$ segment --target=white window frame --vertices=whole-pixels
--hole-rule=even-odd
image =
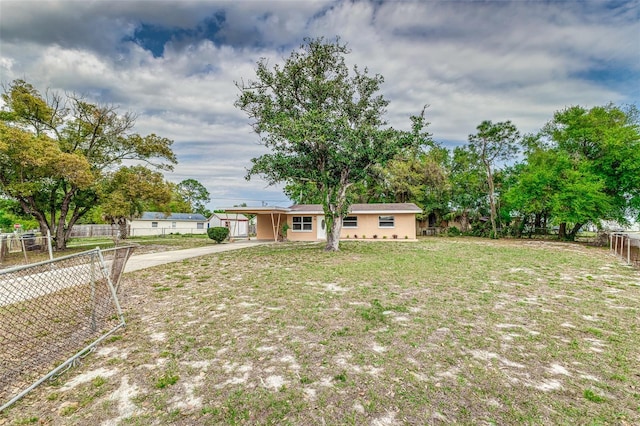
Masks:
[[[347,228],[352,229],[358,228],[358,216],[346,216],[343,220],[343,228]],[[356,222],[353,225],[347,224],[347,220],[350,219],[351,219],[352,222]]]
[[[158,228],[158,222],[156,221],[152,221],[151,223],[151,227],[154,228]]]
[[[204,229],[204,222],[197,222],[197,229]]]
[[[172,222],[171,225],[171,226],[174,230],[177,226],[177,222]]]
[[[391,215],[382,215],[378,217],[378,227],[381,228],[395,228],[395,216]]]
[[[291,228],[293,232],[313,232],[313,216],[293,216],[292,219],[292,228]],[[300,219],[297,223],[296,219]]]

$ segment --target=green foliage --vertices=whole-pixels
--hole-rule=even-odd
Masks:
[[[206,208],[205,206],[210,200],[210,194],[206,188],[201,183],[194,179],[187,179],[180,182],[176,187],[176,192],[180,199],[184,200],[187,205],[189,210],[183,210],[183,212],[192,212],[199,213],[207,217],[211,214]]]
[[[208,229],[207,230],[207,234],[209,238],[215,241],[217,242],[215,243],[220,243],[226,239],[229,235],[229,229],[225,227],[212,227]]]
[[[156,379],[155,386],[158,389],[162,389],[168,386],[172,386],[172,385],[176,384],[179,379],[179,375],[168,373],[166,373]]]
[[[490,214],[492,229],[491,238],[498,238],[497,223],[497,215],[495,183],[494,173],[498,162],[511,161],[518,151],[518,147],[517,143],[520,139],[520,135],[516,127],[510,121],[494,123],[490,121],[483,121],[477,128],[477,133],[469,136],[469,150],[484,167],[488,189],[488,195],[490,206]]]
[[[177,159],[171,149],[172,141],[153,134],[142,136],[133,132],[136,117],[130,113],[119,114],[114,106],[92,104],[73,94],[62,96],[52,93],[45,99],[33,86],[22,80],[16,80],[7,86],[2,96],[4,103],[0,117],[0,191],[19,202],[23,210],[29,212],[38,222],[42,232],[50,230],[59,249],[64,249],[74,224],[101,203],[101,190],[114,174],[107,172],[117,170],[124,160],[140,161],[163,170],[171,170]]]
[[[592,402],[599,403],[605,402],[607,400],[599,395],[598,395],[590,389],[586,389],[583,394],[585,398],[586,399]]]
[[[450,189],[450,210],[443,216],[448,219],[459,219],[462,227],[461,232],[468,232],[470,222],[479,217],[485,215],[488,211],[486,200],[487,187],[485,173],[475,154],[465,147],[456,147],[453,152],[448,172]]]
[[[555,113],[553,118],[544,128],[541,134],[547,138],[541,142],[542,149],[555,149],[559,152],[564,152],[575,162],[578,173],[589,174],[588,182],[581,185],[593,187],[596,181],[601,185],[599,190],[609,203],[609,208],[600,212],[599,219],[614,219],[624,223],[628,214],[640,219],[640,126],[638,120],[638,110],[634,107],[621,108],[611,105],[595,107],[588,110],[577,105]],[[587,209],[599,200],[593,200],[587,203]],[[575,210],[579,210],[586,206],[578,205]]]
[[[557,113],[538,136],[529,138],[526,144],[526,161],[518,167],[518,173],[512,185],[504,194],[505,203],[524,221],[533,214],[536,218],[548,217],[550,221],[560,226],[560,238],[572,240],[585,222],[597,223],[602,220],[616,220],[625,224],[628,216],[640,216],[640,137],[635,110],[624,111],[611,105],[604,107],[595,107],[590,110],[579,107],[571,107]]]
[[[25,214],[18,203],[14,200],[0,198],[0,232],[11,232],[14,228],[14,224],[21,224],[23,230],[33,229],[37,229],[38,225],[37,221],[33,220],[30,216]]]
[[[455,226],[449,226],[446,231],[446,235],[452,237],[459,236],[461,235],[461,231]]]
[[[358,313],[360,317],[367,321],[378,322],[384,322],[385,318],[384,313],[385,309],[381,303],[377,298],[371,301],[371,306],[367,308],[362,307],[358,308]]]
[[[165,181],[162,173],[151,170],[143,166],[122,167],[112,174],[104,181],[101,190],[102,210],[104,217],[112,223],[120,225],[121,229],[121,238],[126,238],[126,225],[128,220],[138,217],[145,211],[149,210],[149,204],[165,206],[171,201],[171,186]]]

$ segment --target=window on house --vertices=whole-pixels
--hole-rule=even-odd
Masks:
[[[176,228],[176,222],[172,222],[172,228]]]
[[[394,221],[394,216],[379,216],[379,227],[389,228],[393,228],[395,226]]]
[[[204,223],[202,222],[197,222],[197,229],[204,229]]]
[[[358,227],[357,220],[357,216],[348,216],[343,219],[343,227],[348,228],[356,228]]]
[[[156,221],[152,222],[151,223],[152,228],[157,228],[158,226],[158,222],[154,222]]]
[[[292,229],[294,231],[312,231],[312,216],[295,216],[291,219],[293,224]]]

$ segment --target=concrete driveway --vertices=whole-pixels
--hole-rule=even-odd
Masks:
[[[252,240],[250,241],[242,241],[211,245],[204,247],[177,250],[137,255],[132,255],[127,262],[125,268],[125,273],[179,261],[190,258],[197,257],[220,252],[235,250],[266,244],[273,244],[273,241],[262,241]]]

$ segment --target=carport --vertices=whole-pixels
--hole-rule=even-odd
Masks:
[[[240,207],[224,208],[223,210],[227,213],[237,213],[245,215],[256,215],[256,238],[259,240],[267,240],[278,241],[281,227],[286,221],[286,216],[290,209],[286,207],[268,206],[262,207]]]

